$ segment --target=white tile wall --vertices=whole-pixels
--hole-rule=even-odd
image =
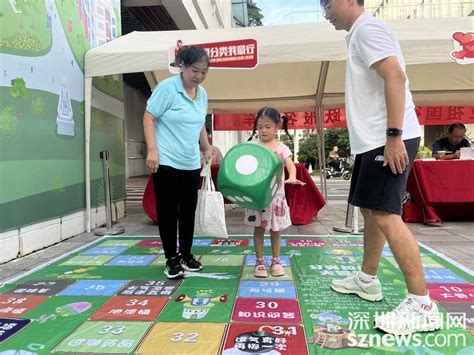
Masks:
[[[6,262],[16,258],[19,255],[20,251],[19,230],[13,230],[1,233],[0,234],[0,263]]]
[[[23,256],[77,235],[84,233],[86,230],[86,211],[81,211],[72,214],[15,230],[0,233],[0,263],[6,262],[19,256]],[[91,210],[91,230],[106,224],[106,219],[105,204]],[[112,207],[113,219],[125,217],[125,200],[121,200],[113,203]]]
[[[124,218],[125,216],[126,207],[125,200],[123,200],[115,202],[116,215],[117,215],[119,219]]]
[[[21,228],[19,231],[20,243],[20,252],[22,256],[56,243],[61,241],[61,218],[57,218],[52,220]]]
[[[84,210],[79,212],[75,213],[61,218],[61,240],[64,240],[82,233],[86,231],[86,214]]]
[[[102,206],[98,206],[96,212],[96,227],[101,227],[99,226],[105,225],[106,221],[106,214],[105,205],[100,205]]]

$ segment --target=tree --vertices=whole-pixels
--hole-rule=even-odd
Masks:
[[[349,136],[347,128],[331,128],[325,130],[325,149],[327,154],[334,146],[338,146],[339,150],[339,155],[342,157],[346,157],[350,155],[350,151]]]
[[[44,113],[45,107],[45,105],[43,97],[37,97],[36,99],[32,101],[31,105],[31,109],[34,115],[39,115],[43,113]]]
[[[298,161],[302,163],[308,164],[312,162],[316,168],[317,164],[316,163],[318,160],[318,141],[316,133],[311,133],[306,137],[301,139],[299,143]]]
[[[103,77],[103,80],[107,88],[109,87],[110,80],[110,76],[107,76],[107,75]]]
[[[285,131],[285,133],[282,133],[280,137],[280,141],[284,144],[288,146],[292,153],[294,154],[294,144],[293,137],[288,136]]]
[[[14,111],[13,107],[8,106],[10,107],[6,107],[1,111],[0,112],[0,136],[3,138],[7,139],[11,138],[14,134],[16,129],[16,116],[14,115]]]
[[[22,99],[24,99],[28,97],[28,90],[27,90],[25,82],[23,78],[16,78],[11,80],[11,84],[12,86],[11,91],[11,95],[14,97],[18,97],[19,101],[19,109],[17,113],[18,117],[22,115],[22,110],[21,105]]]
[[[265,16],[260,12],[262,11],[254,2],[254,0],[249,0],[247,1],[248,21],[248,26],[251,27],[262,26],[262,20]]]

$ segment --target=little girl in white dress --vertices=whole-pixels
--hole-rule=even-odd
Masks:
[[[283,127],[288,135],[287,126],[288,119],[284,116],[282,118],[276,109],[267,107],[259,110],[255,118],[253,134],[250,139],[250,141],[258,130],[259,144],[268,148],[277,154],[288,171],[289,177],[285,182],[283,173],[282,178],[282,182],[277,192],[269,206],[259,211],[245,210],[245,225],[254,226],[254,243],[256,255],[256,264],[254,274],[257,277],[268,277],[263,255],[263,243],[265,231],[270,231],[272,251],[272,259],[270,269],[272,276],[281,276],[285,275],[285,271],[280,261],[281,231],[291,225],[290,212],[285,196],[284,183],[304,185],[304,183],[296,179],[296,168],[291,158],[292,154],[290,150],[287,146],[276,139],[276,134],[282,119],[283,123]]]

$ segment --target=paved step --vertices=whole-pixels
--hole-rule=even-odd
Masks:
[[[126,200],[128,204],[141,204],[145,190],[147,179],[136,178],[132,178],[127,181],[126,192]]]

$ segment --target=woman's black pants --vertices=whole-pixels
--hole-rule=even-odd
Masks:
[[[154,185],[155,189],[157,210],[159,225],[159,231],[165,253],[166,260],[177,255],[177,235],[179,230],[179,250],[180,254],[187,255],[191,254],[191,249],[193,240],[195,213],[197,202],[197,195],[200,179],[200,169],[194,170],[181,170],[173,168],[169,166],[160,165],[157,172],[153,174]]]

